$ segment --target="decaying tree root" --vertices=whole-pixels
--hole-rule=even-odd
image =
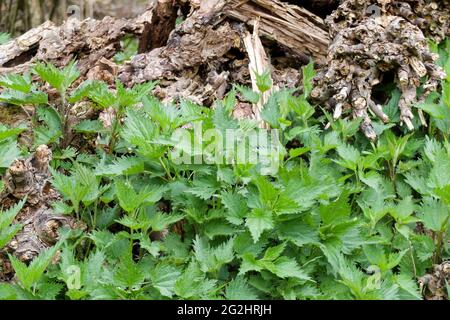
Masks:
[[[311,95],[313,101],[321,103],[325,102],[334,109],[334,118],[340,118],[344,110],[351,109],[354,117],[363,119],[361,129],[368,138],[375,139],[376,135],[373,129],[369,115],[369,109],[384,122],[390,121],[382,109],[372,98],[372,90],[374,86],[382,82],[384,76],[389,73],[394,74],[396,83],[402,93],[399,105],[401,122],[406,124],[409,129],[413,129],[411,106],[419,101],[423,100],[430,92],[434,91],[445,76],[444,70],[434,64],[438,57],[429,51],[428,44],[423,32],[415,25],[399,16],[389,14],[385,6],[392,1],[368,1],[351,0],[343,2],[339,9],[327,19],[333,41],[329,48],[327,67],[318,74],[315,80],[315,87]],[[425,91],[422,97],[416,97],[416,90],[420,85],[420,79],[426,76],[429,78],[424,86]],[[368,8],[371,3],[381,4],[379,8],[372,6],[371,10],[381,9],[374,17]],[[423,115],[421,119],[425,125]]]
[[[58,238],[58,229],[62,226],[76,227],[77,223],[73,218],[66,216],[62,216],[55,214],[51,206],[56,201],[61,199],[59,194],[50,184],[51,175],[48,169],[49,162],[52,156],[51,150],[44,145],[37,148],[36,152],[29,158],[25,160],[16,160],[8,170],[4,178],[5,189],[0,195],[0,200],[4,208],[11,207],[16,204],[21,200],[26,198],[26,202],[23,208],[18,215],[15,222],[22,224],[23,228],[9,243],[4,249],[3,256],[5,252],[11,253],[24,262],[29,262],[43,250],[51,246],[57,242]]]
[[[434,265],[433,269],[433,273],[427,274],[419,279],[419,284],[423,295],[426,300],[447,300],[450,293],[446,291],[450,283],[450,261],[446,261],[439,265]]]

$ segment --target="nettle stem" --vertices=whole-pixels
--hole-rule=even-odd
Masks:
[[[67,105],[66,95],[66,91],[65,91],[61,93],[61,95],[62,101],[60,113],[61,117],[62,136],[62,140],[60,146],[63,149],[67,148],[69,144],[70,137],[69,136],[70,132],[69,124],[70,108],[68,104]]]
[[[118,130],[119,132],[121,118],[123,117],[124,112],[123,107],[119,106],[112,125],[110,135],[111,135],[109,144],[108,148],[108,152],[109,154],[113,154],[118,138]]]
[[[114,152],[115,147],[117,139],[117,133],[119,126],[119,121],[116,116],[116,118],[112,126],[111,135],[109,144],[108,149],[108,153],[111,154]]]
[[[438,264],[441,262],[442,248],[444,233],[443,231],[439,231],[438,233],[437,231],[436,242],[436,250],[433,256],[433,262],[434,264]]]

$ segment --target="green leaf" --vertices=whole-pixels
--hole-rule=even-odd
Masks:
[[[286,243],[283,243],[277,246],[268,248],[266,251],[262,260],[269,261],[273,261],[280,257],[286,247]]]
[[[395,276],[395,282],[400,288],[401,289],[405,291],[413,298],[418,300],[422,300],[422,295],[420,294],[418,286],[416,281],[415,281],[407,275],[405,274],[400,274]]]
[[[319,213],[321,217],[323,222],[325,225],[334,224],[344,221],[346,221],[349,219],[351,211],[351,207],[349,203],[348,195],[342,194],[337,200],[326,205],[319,205]]]
[[[122,83],[118,80],[116,80],[117,101],[117,105],[121,107],[130,107],[135,105],[141,102],[148,93],[156,87],[156,82],[149,82],[140,84],[136,84],[130,89],[126,89]]]
[[[248,102],[255,104],[259,102],[260,98],[260,94],[256,92],[254,92],[251,88],[244,86],[236,84],[235,83],[234,88],[236,88],[242,96],[243,99]]]
[[[80,75],[77,69],[75,61],[71,61],[66,67],[60,70],[53,65],[49,63],[44,64],[39,62],[34,66],[33,71],[40,76],[41,79],[48,83],[53,87],[58,90],[59,94],[65,94],[74,81],[77,80]]]
[[[90,91],[94,88],[97,83],[97,81],[93,80],[87,80],[82,83],[74,90],[73,91],[69,97],[68,100],[69,103],[74,103],[78,102],[89,95]]]
[[[295,259],[284,256],[279,257],[284,249],[286,244],[283,244],[278,246],[270,248],[266,251],[264,259],[256,260],[254,256],[250,253],[245,253],[242,257],[242,262],[239,273],[242,275],[250,271],[255,271],[259,272],[264,269],[269,271],[281,278],[296,278],[300,280],[308,281],[312,280],[305,271],[301,269]]]
[[[415,212],[416,206],[413,202],[412,198],[413,197],[409,196],[405,198],[401,200],[400,200],[396,206],[391,208],[391,215],[395,218],[397,222],[404,224],[410,223],[416,221],[412,214]]]
[[[141,286],[145,279],[145,274],[141,267],[130,259],[132,258],[127,258],[119,264],[119,268],[114,272],[113,278],[116,285],[134,290]]]
[[[17,146],[17,142],[10,140],[12,139],[8,139],[6,140],[0,141],[0,168],[8,168],[15,160],[20,158],[21,153]]]
[[[295,278],[307,281],[311,280],[307,273],[301,269],[295,259],[286,257],[281,257],[273,263],[273,267],[271,266],[269,270],[275,274],[282,279],[287,278]]]
[[[139,151],[145,155],[153,149],[153,141],[157,135],[157,129],[155,125],[151,119],[147,115],[142,112],[131,110],[127,110],[125,124],[121,131],[121,135],[126,141],[135,146],[139,148]]]
[[[228,300],[257,300],[258,296],[256,290],[250,286],[248,284],[244,277],[238,276],[232,280],[227,286],[225,290],[225,298]]]
[[[62,122],[59,113],[52,107],[38,107],[36,112],[40,120],[46,124],[46,127],[39,127],[35,129],[35,139],[34,144],[37,148],[37,146],[45,144],[57,143],[62,136]]]
[[[262,119],[268,123],[273,128],[279,128],[280,126],[280,121],[281,115],[278,102],[278,98],[276,94],[269,96],[269,99],[262,109],[261,114]]]
[[[234,237],[225,242],[213,248],[209,244],[206,238],[201,238],[197,235],[194,241],[194,253],[196,258],[200,265],[201,270],[204,272],[211,272],[218,271],[222,265],[231,262],[234,258],[234,254],[233,249]]]
[[[164,296],[171,298],[173,296],[175,288],[175,284],[181,274],[179,270],[173,266],[162,264],[157,264],[150,272],[150,277],[153,288],[154,287]]]
[[[30,74],[21,75],[13,74],[8,74],[1,77],[0,78],[0,86],[24,93],[26,94],[32,91],[33,87],[31,78]]]
[[[219,186],[218,185],[217,181],[212,177],[204,177],[206,178],[201,178],[194,180],[193,185],[187,192],[193,194],[199,198],[205,200],[207,200],[214,196],[214,195],[217,191]]]
[[[212,240],[216,237],[221,236],[232,236],[236,233],[236,229],[231,225],[227,223],[227,221],[220,219],[217,219],[206,222],[204,225],[204,232],[207,237]]]
[[[40,253],[39,256],[34,259],[29,266],[22,262],[12,255],[8,255],[11,262],[13,268],[20,283],[24,289],[29,290],[39,281],[59,248],[61,244],[58,244]]]
[[[7,33],[0,32],[0,45],[1,45],[5,44],[10,41],[11,38],[9,34]]]
[[[312,91],[313,85],[312,81],[315,75],[314,63],[312,60],[310,63],[302,68],[303,82],[304,92],[303,94],[305,98],[308,98],[311,91]]]
[[[359,151],[357,149],[350,145],[340,145],[337,149],[337,151],[339,155],[343,160],[344,161],[336,161],[338,164],[344,167],[354,171],[356,170],[361,156]]]
[[[222,202],[227,209],[228,209],[226,219],[231,223],[235,225],[241,225],[244,221],[244,219],[249,209],[248,208],[244,197],[236,192],[222,192],[221,196]]]
[[[271,71],[269,70],[267,70],[261,74],[258,74],[255,72],[257,86],[259,90],[263,93],[271,89],[273,84],[273,82],[271,76]]]
[[[448,207],[442,201],[430,198],[425,198],[421,206],[420,211],[421,212],[420,217],[421,221],[424,223],[425,227],[436,232],[440,232],[445,231],[447,227],[449,222],[449,212]]]
[[[447,119],[450,113],[450,110],[444,106],[436,104],[427,103],[423,103],[416,106],[417,108],[422,110],[429,114],[433,117],[437,119]]]
[[[130,213],[137,209],[143,203],[143,199],[134,189],[132,185],[128,182],[123,181],[118,179],[115,184],[116,190],[116,194],[118,198],[120,206],[128,213]]]
[[[230,114],[223,105],[222,103],[217,103],[214,112],[213,121],[215,128],[221,131],[221,132],[225,132],[228,129],[237,129],[238,125],[237,121],[231,118]]]
[[[263,250],[266,245],[267,240],[263,239],[261,239],[256,243],[254,243],[250,233],[246,231],[239,234],[235,239],[234,244],[234,248],[238,256],[242,256],[248,253],[252,254],[254,256],[258,256]]]
[[[20,126],[13,128],[9,128],[0,124],[0,141],[10,138],[14,138],[24,131],[25,131],[28,129],[24,126]]]
[[[187,299],[204,298],[209,296],[214,289],[216,285],[217,280],[210,280],[206,278],[204,273],[200,269],[199,264],[195,261],[191,261],[181,276],[177,280],[175,286],[175,293],[182,298]]]
[[[291,242],[300,247],[308,244],[319,243],[319,236],[318,231],[311,226],[300,220],[291,220],[280,224],[277,231],[278,235],[281,240],[287,240]]]
[[[52,182],[53,186],[67,199],[71,201],[72,205],[74,208],[75,212],[78,212],[80,203],[83,199],[89,192],[89,188],[92,186],[87,186],[83,184],[76,180],[76,178],[66,176],[49,167],[53,177]]]
[[[149,224],[152,230],[155,231],[161,231],[165,230],[171,225],[183,219],[185,215],[171,213],[169,214],[158,212],[157,212],[150,217],[149,218]]]
[[[106,130],[102,123],[98,120],[83,120],[75,126],[75,131],[76,131],[80,133],[98,133],[105,132]]]
[[[104,109],[115,106],[118,102],[115,95],[110,91],[108,85],[105,83],[96,81],[91,83],[87,92],[88,98]]]
[[[246,225],[250,231],[250,232],[255,243],[260,239],[261,235],[265,230],[271,230],[274,226],[273,214],[269,211],[264,209],[256,209],[252,210],[247,216],[246,221]]]
[[[432,258],[433,255],[435,250],[435,244],[433,240],[433,239],[426,235],[416,235],[413,237],[414,241],[414,248],[417,255],[420,261],[424,262],[431,258]]]
[[[249,253],[245,253],[241,256],[242,260],[242,263],[239,270],[239,275],[243,275],[250,271],[254,271],[259,272],[264,269],[264,266],[259,262],[261,261],[256,260],[253,254]]]
[[[3,102],[18,106],[29,105],[39,105],[48,103],[48,97],[45,93],[38,91],[28,93],[24,93],[19,91],[11,90],[8,89],[3,91],[0,95],[0,102]]]
[[[0,300],[4,301],[5,300],[19,300],[20,298],[20,294],[21,288],[20,288],[16,285],[5,283],[0,283]]]
[[[112,164],[107,165],[103,164],[99,164],[94,173],[98,176],[113,176],[128,175],[128,176],[144,172],[144,162],[142,158],[136,157],[124,157],[126,156],[114,159]]]
[[[0,249],[2,249],[17,233],[22,228],[22,224],[17,224],[11,225],[13,221],[17,215],[23,207],[26,201],[27,200],[21,200],[17,205],[6,211],[0,213]]]

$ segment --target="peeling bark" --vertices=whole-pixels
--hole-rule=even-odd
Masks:
[[[281,1],[275,0],[255,0],[249,1],[235,0],[231,0],[227,6],[226,15],[252,26],[256,18],[260,20],[260,35],[274,39],[285,47],[297,53],[304,63],[308,63],[309,59],[312,58],[318,62],[324,61],[329,43],[329,39],[323,19],[302,7],[291,5]]]
[[[251,76],[252,85],[253,91],[258,92],[259,90],[257,84],[257,75],[260,75],[267,71],[272,69],[269,60],[259,37],[259,19],[254,24],[254,30],[252,35],[248,31],[244,37],[244,44],[248,54],[250,62],[249,65],[249,72]],[[268,124],[261,120],[261,112],[264,106],[267,102],[272,94],[277,88],[272,87],[272,88],[265,92],[261,96],[260,101],[253,106],[253,112],[257,121],[259,122],[261,128],[268,128]]]

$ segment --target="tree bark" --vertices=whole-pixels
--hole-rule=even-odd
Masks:
[[[312,57],[318,62],[324,61],[330,40],[328,34],[325,24],[322,18],[299,6],[291,5],[281,1],[275,0],[253,0],[249,1],[235,0],[231,0],[227,6],[226,15],[245,23],[252,25],[256,18],[260,18],[260,34],[264,37],[270,38],[278,42],[285,47],[297,53],[302,55],[305,61]]]

